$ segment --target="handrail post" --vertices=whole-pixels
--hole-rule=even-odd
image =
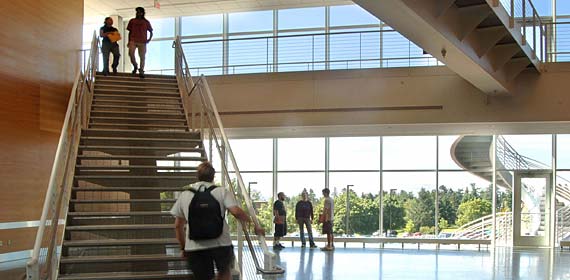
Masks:
[[[514,24],[515,10],[515,5],[514,0],[510,0],[510,28],[514,28]]]

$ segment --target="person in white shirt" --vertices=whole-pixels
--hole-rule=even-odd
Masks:
[[[334,250],[334,238],[332,228],[333,223],[334,219],[334,200],[330,196],[330,191],[327,187],[321,191],[324,197],[323,213],[322,214],[324,218],[322,230],[322,234],[326,234],[327,238],[327,244],[322,250],[326,251],[330,251]]]
[[[175,223],[176,237],[179,243],[183,255],[187,256],[189,265],[194,275],[194,279],[213,279],[215,275],[214,270],[214,264],[218,272],[217,279],[231,279],[231,273],[230,269],[234,258],[233,248],[229,231],[229,227],[225,219],[223,219],[223,229],[221,235],[217,238],[201,240],[191,240],[185,231],[185,227],[189,216],[190,204],[195,194],[188,190],[182,193],[174,205],[171,210],[172,215],[176,217]],[[222,215],[225,216],[226,210],[242,223],[247,223],[251,221],[250,216],[239,207],[232,193],[228,190],[222,187],[216,187],[211,191],[211,195],[218,201]],[[203,162],[198,167],[197,171],[199,182],[198,182],[189,187],[195,191],[204,191],[212,186],[215,174],[215,170],[210,162]],[[259,235],[265,235],[264,230],[259,225],[255,225],[255,233]]]

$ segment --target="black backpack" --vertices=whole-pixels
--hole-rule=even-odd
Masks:
[[[211,193],[217,186],[213,185],[203,191],[200,191],[201,185],[198,190],[190,189],[194,196],[189,206],[188,217],[188,234],[190,240],[201,240],[214,239],[222,235],[224,223],[223,224],[224,217],[221,212],[220,205],[218,201],[213,197]]]

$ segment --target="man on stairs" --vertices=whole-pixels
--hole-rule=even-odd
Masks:
[[[112,64],[113,74],[117,74],[117,67],[119,63],[120,54],[119,47],[117,41],[121,39],[117,29],[113,27],[113,20],[111,17],[107,17],[104,22],[104,26],[100,28],[100,37],[103,37],[102,41],[101,50],[103,58],[103,75],[107,76],[109,73],[109,62],[110,54],[113,53],[113,62]]]
[[[203,162],[198,166],[197,173],[199,182],[192,185],[190,189],[181,193],[171,210],[172,215],[176,217],[175,223],[176,235],[182,252],[188,259],[189,266],[194,275],[194,279],[203,280],[209,280],[214,278],[214,264],[218,272],[217,279],[231,279],[231,273],[230,268],[234,258],[233,248],[227,223],[225,219],[226,209],[244,225],[252,220],[250,216],[239,207],[231,191],[213,184],[215,170],[210,162]],[[259,235],[265,235],[264,230],[256,224],[255,233]],[[188,227],[185,233],[185,226]]]
[[[145,17],[145,9],[142,7],[136,7],[136,18],[131,19],[128,24],[127,29],[129,32],[129,40],[128,42],[129,56],[134,69],[132,73],[136,75],[137,69],[139,72],[139,77],[144,78],[145,55],[146,55],[147,44],[150,42],[153,36],[153,29],[149,21]],[[135,53],[136,48],[138,52],[140,60],[140,65],[138,65],[136,60]],[[150,34],[150,37],[147,38],[147,30]]]

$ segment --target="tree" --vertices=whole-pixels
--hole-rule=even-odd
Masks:
[[[458,208],[457,217],[457,225],[461,226],[484,216],[491,214],[492,210],[492,204],[490,201],[484,200],[480,198],[476,198],[471,200],[463,202]]]
[[[416,231],[416,227],[413,221],[411,220],[407,220],[404,230],[405,232],[410,233],[414,233]]]
[[[435,222],[435,191],[428,191],[423,188],[418,192],[418,198],[409,200],[406,203],[406,218],[412,221],[415,226],[415,231],[419,230],[420,227],[425,226],[433,226]]]
[[[401,202],[397,199],[396,195],[389,194],[383,197],[383,226],[384,230],[393,229],[399,229],[405,226],[406,222],[404,218],[405,214],[404,208]]]

